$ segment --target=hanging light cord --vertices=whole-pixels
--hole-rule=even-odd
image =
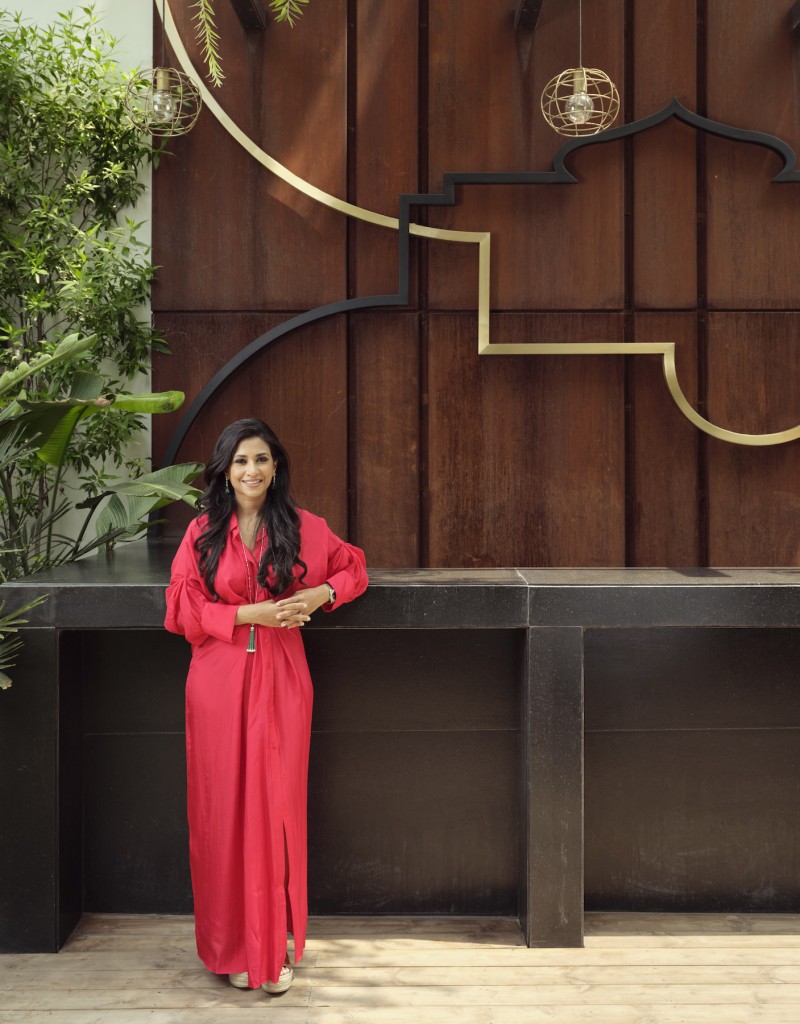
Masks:
[[[161,66],[166,67],[166,21],[165,12],[166,0],[162,0],[162,7],[161,26],[162,30],[161,35]]]
[[[582,46],[582,0],[578,0],[579,12],[579,59],[578,63],[579,67],[583,67]]]

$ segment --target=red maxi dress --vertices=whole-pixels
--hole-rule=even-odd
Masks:
[[[233,625],[237,606],[248,603],[245,558],[250,562],[250,579],[256,578],[256,559],[241,541],[236,515],[232,515],[226,545],[220,557],[214,586],[220,599],[214,602],[198,570],[198,554],[193,545],[206,523],[203,515],[190,524],[174,559],[167,599],[166,629],[184,635],[193,647],[186,687],[187,782],[190,853],[198,954],[209,971],[222,974],[248,971],[250,987],[277,980],[285,957],[288,931],[294,935],[295,963],[302,958],[307,924],[307,784],[312,705],[312,687],[300,630],[256,626],[256,652],[247,653],[250,625]],[[364,552],[336,537],[323,519],[300,509],[301,558],[308,568],[302,585],[294,584],[280,597],[330,581],[336,593],[336,604],[323,606],[327,611],[355,598],[367,588]],[[255,601],[268,600],[269,594],[259,587]],[[258,555],[262,538],[256,538],[255,550]]]

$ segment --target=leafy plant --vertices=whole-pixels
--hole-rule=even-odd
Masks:
[[[195,12],[193,18],[195,24],[196,38],[202,50],[207,69],[209,79],[215,86],[220,87],[225,76],[222,72],[219,48],[219,37],[214,19],[214,0],[197,0],[192,6]],[[310,0],[268,0],[277,22],[287,22],[292,27],[303,12],[303,8]]]
[[[34,361],[0,375],[0,527],[3,536],[0,551],[0,581],[5,582],[77,559],[98,548],[133,539],[146,529],[148,516],[175,500],[184,500],[193,507],[200,492],[190,484],[202,469],[202,464],[190,463],[172,466],[128,480],[105,480],[103,490],[76,505],[63,494],[60,484],[76,425],[85,417],[122,415],[126,411],[147,413],[171,411],[182,404],[184,397],[180,391],[141,395],[104,393],[105,380],[97,373],[81,366],[94,344],[94,339],[68,336],[50,353],[42,355]],[[29,372],[59,363],[66,374],[72,365],[73,381],[70,397],[54,401],[30,400],[23,389],[13,397],[9,397]],[[44,597],[8,615],[0,615],[0,690],[8,687],[12,681],[3,670],[11,666],[21,641],[15,635],[25,613]],[[34,481],[20,474],[19,468],[33,457],[42,465],[44,474],[50,474],[49,502],[37,504]],[[85,510],[83,523],[76,536],[60,532],[59,525],[71,509]],[[89,535],[90,522],[99,508],[94,535]]]
[[[193,506],[200,492],[190,484],[202,469],[201,463],[174,465],[130,479],[104,481],[102,490],[76,505],[65,496],[61,484],[77,424],[88,417],[173,411],[184,402],[182,392],[147,394],[108,393],[103,376],[81,365],[95,344],[95,339],[70,336],[62,340],[54,352],[40,356],[34,363],[0,375],[0,525],[5,543],[0,551],[0,577],[3,581],[28,575],[79,558],[99,547],[134,538],[147,528],[146,517],[174,500],[183,500]],[[9,398],[26,372],[44,365],[61,364],[67,374],[72,367],[72,387],[68,397],[46,401],[28,398],[24,390]],[[38,501],[37,479],[20,475],[19,466],[29,461],[32,452],[42,467],[41,473],[48,479],[47,502]],[[58,525],[72,507],[87,511],[76,538],[62,533]],[[92,516],[104,503],[92,537],[86,538]]]
[[[220,87],[225,76],[222,71],[219,50],[219,38],[214,19],[214,12],[211,0],[198,0],[193,6],[195,11],[194,18],[196,30],[196,37],[201,46],[208,73],[208,77],[216,87]]]
[[[0,9],[0,532],[0,583],[38,572],[141,534],[151,513],[177,499],[193,504],[199,493],[190,484],[202,467],[196,462],[144,474],[142,461],[130,455],[127,445],[139,433],[143,415],[174,410],[183,403],[183,393],[133,394],[130,385],[138,374],[148,370],[152,349],[168,350],[141,313],[154,272],[148,249],[137,240],[138,226],[126,213],[146,188],[141,171],[159,155],[131,123],[124,110],[125,79],[113,58],[114,39],[100,30],[91,6],[62,15],[50,26],[32,25]],[[18,638],[12,636],[28,607],[0,617],[0,670],[9,666]],[[1,672],[0,687],[8,685],[8,676]]]
[[[310,0],[270,0],[270,6],[276,14],[276,22],[287,21],[294,28],[294,22],[302,13],[302,6],[307,5]]]
[[[98,27],[91,7],[61,15],[49,26],[27,24],[20,16],[0,11],[0,354],[0,371],[29,366],[24,385],[30,399],[51,400],[64,395],[71,386],[60,364],[45,367],[35,362],[43,354],[52,353],[65,335],[95,336],[94,357],[108,369],[109,389],[118,391],[137,374],[148,369],[152,349],[167,351],[162,339],[140,315],[154,272],[148,249],[137,240],[138,224],[125,214],[146,188],[141,172],[158,154],[132,124],[124,111],[125,78],[113,58],[114,39]],[[126,447],[143,425],[133,411],[112,418],[83,419],[68,452],[67,465],[85,474],[89,488],[101,489],[104,458],[116,469],[127,463]],[[34,461],[28,471],[38,474]]]
[[[19,627],[28,621],[22,616],[47,598],[42,595],[10,613],[4,613],[4,603],[0,600],[0,690],[7,689],[11,684],[11,679],[3,670],[13,666],[14,658],[22,646],[22,640],[15,635],[18,631]]]

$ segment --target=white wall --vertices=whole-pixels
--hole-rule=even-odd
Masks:
[[[94,7],[100,26],[113,35],[119,41],[115,54],[117,61],[123,71],[153,66],[153,49],[152,45],[154,9],[152,0],[94,0]],[[85,4],[62,0],[17,0],[16,4],[11,0],[5,5],[8,10],[21,10],[24,18],[37,23],[50,23],[61,13],[71,10],[79,11]],[[152,176],[147,170],[148,188],[134,214],[135,220],[143,222],[140,234],[141,240],[149,244],[151,240],[151,193],[149,185]]]
[[[152,37],[154,10],[152,0],[95,0],[94,8],[102,26],[119,40],[118,59],[123,69],[139,66],[152,67]],[[3,5],[9,10],[21,10],[24,17],[38,23],[49,23],[59,14],[71,9],[78,10],[86,4],[61,0],[9,0]]]

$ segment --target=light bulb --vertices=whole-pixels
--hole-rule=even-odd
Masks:
[[[152,95],[152,111],[154,118],[157,122],[168,122],[175,119],[178,108],[175,94],[172,92],[169,69],[158,68],[155,75],[155,89]]]
[[[152,111],[155,119],[160,122],[167,122],[174,119],[176,112],[176,105],[174,96],[170,90],[157,90],[153,93],[152,104]]]
[[[594,103],[590,95],[586,91],[580,90],[575,92],[566,100],[565,107],[566,112],[569,119],[573,124],[585,124],[591,117],[594,112]]]

